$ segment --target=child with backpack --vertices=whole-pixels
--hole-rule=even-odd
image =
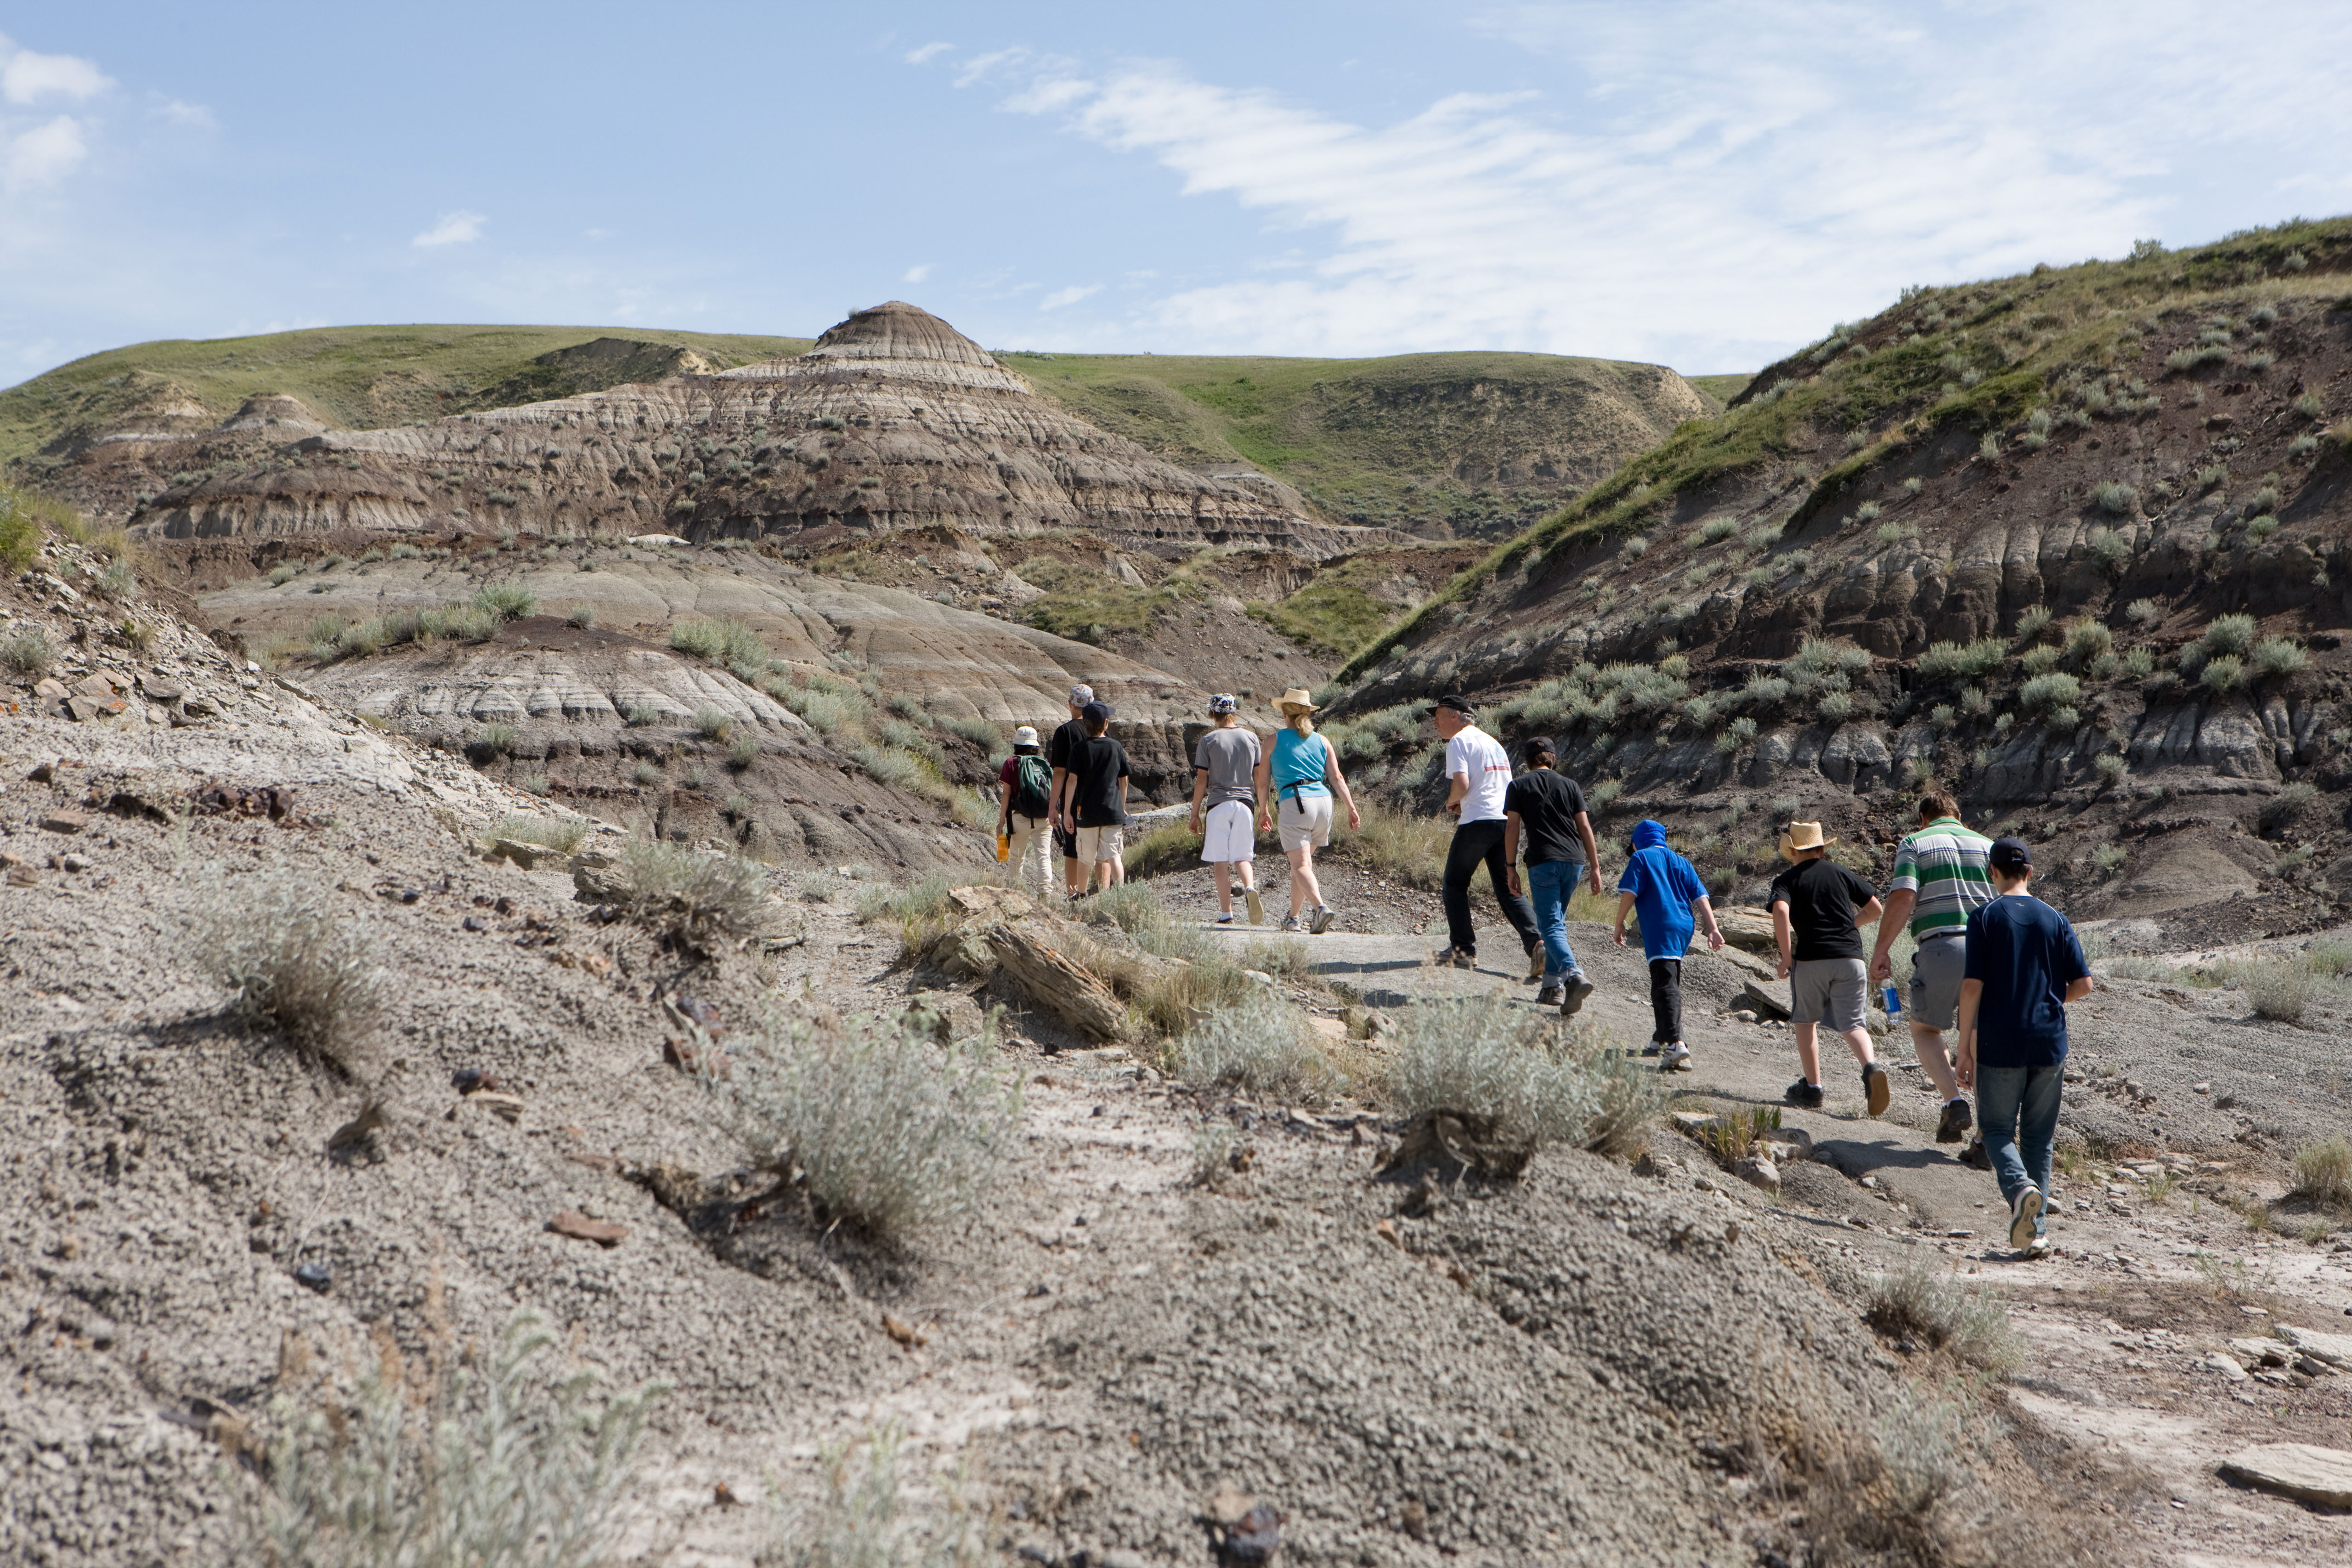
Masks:
[[[1034,844],[1044,893],[1053,891],[1052,837],[1048,826],[1052,806],[1053,768],[1040,750],[1038,732],[1034,727],[1024,725],[1015,729],[1013,753],[999,770],[1003,787],[999,837],[1008,841],[1003,871],[1006,885],[1018,889]]]
[[[1724,940],[1706,889],[1688,860],[1669,847],[1664,825],[1646,819],[1635,825],[1631,834],[1629,860],[1617,886],[1620,895],[1614,936],[1618,946],[1626,945],[1625,921],[1636,909],[1650,973],[1654,1029],[1653,1041],[1642,1054],[1660,1056],[1660,1072],[1692,1070],[1691,1055],[1682,1036],[1680,984],[1682,962],[1696,928],[1696,916],[1703,918],[1711,951],[1720,952]]]

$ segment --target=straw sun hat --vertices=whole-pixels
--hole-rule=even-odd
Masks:
[[[1780,837],[1779,847],[1780,852],[1784,858],[1793,860],[1799,852],[1827,847],[1837,840],[1823,838],[1820,822],[1791,821]]]
[[[1276,701],[1276,706],[1281,710],[1302,709],[1311,712],[1317,710],[1317,705],[1312,702],[1309,692],[1306,689],[1293,688],[1286,690]]]

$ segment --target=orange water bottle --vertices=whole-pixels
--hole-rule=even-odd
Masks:
[[[1009,859],[1009,833],[1000,832],[996,839],[996,858],[999,864],[1008,863]]]

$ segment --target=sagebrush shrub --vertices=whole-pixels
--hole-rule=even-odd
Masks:
[[[472,604],[475,608],[493,614],[502,619],[516,619],[530,616],[536,605],[536,595],[520,584],[489,584],[479,589],[473,597]]]
[[[18,628],[0,641],[0,667],[5,667],[21,681],[30,685],[47,676],[55,664],[57,654],[42,627],[27,625]]]
[[[1970,1289],[1923,1261],[1913,1261],[1895,1272],[1880,1277],[1871,1293],[1864,1315],[1884,1333],[1921,1339],[1982,1370],[2004,1376],[2024,1363],[2026,1347],[2011,1324],[2005,1306],[1988,1286]]]
[[[2294,1159],[2294,1181],[2290,1193],[2317,1205],[2341,1211],[2352,1209],[2352,1142],[2340,1135],[2300,1146]]]
[[[590,828],[589,821],[580,817],[554,819],[510,814],[501,818],[485,837],[490,840],[503,838],[541,846],[566,854],[573,852],[584,839]]]
[[[1320,1099],[1346,1086],[1346,1076],[1321,1053],[1306,1026],[1305,1016],[1265,983],[1252,981],[1235,1004],[1215,1010],[1201,1024],[1186,1030],[1170,1050],[1171,1067],[1176,1076],[1193,1088],[1243,1088],[1268,1097]]]
[[[349,1395],[322,1381],[300,1394],[282,1391],[271,1403],[265,1482],[240,1521],[240,1561],[298,1568],[586,1568],[607,1561],[648,1408],[669,1386],[656,1381],[600,1397],[596,1377],[585,1368],[550,1374],[541,1358],[557,1342],[537,1313],[512,1317],[481,1372],[464,1371],[455,1347],[443,1343],[425,1358],[370,1357]]]
[[[196,942],[203,963],[216,980],[233,992],[232,1009],[248,1023],[278,1034],[320,1060],[347,1071],[356,1070],[392,997],[391,984],[371,922],[338,902],[334,889],[276,872],[215,881],[200,892],[194,907]]]
[[[733,855],[695,850],[657,840],[635,840],[627,847],[622,858],[622,902],[640,921],[665,926],[674,937],[693,945],[754,934],[766,925],[771,903],[764,868]]]
[[[915,1007],[896,1017],[772,1016],[763,1027],[730,1037],[730,1074],[723,1083],[705,1076],[720,1102],[719,1123],[758,1163],[779,1171],[796,1166],[824,1218],[851,1222],[881,1237],[897,1237],[972,1213],[1000,1175],[1022,1117],[1020,1075],[998,1069],[993,1016],[978,1035],[942,1046],[935,1041],[936,1018]]]
[[[2263,676],[2283,677],[2297,673],[2307,668],[2308,658],[2302,646],[2288,637],[2276,637],[2263,639],[2252,647],[2250,657],[2252,667]]]
[[[1643,1138],[1658,1104],[1654,1073],[1629,1082],[1621,1052],[1613,1064],[1601,1037],[1581,1029],[1564,1041],[1500,996],[1423,1001],[1404,1010],[1387,1081],[1391,1094],[1405,1115],[1444,1109],[1496,1118],[1505,1129],[1538,1142],[1601,1143],[1620,1152]]]

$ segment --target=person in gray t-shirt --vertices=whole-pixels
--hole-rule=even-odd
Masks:
[[[1238,875],[1253,924],[1263,924],[1263,903],[1254,882],[1255,825],[1259,805],[1255,777],[1260,756],[1259,737],[1237,723],[1238,703],[1231,694],[1217,694],[1211,699],[1210,710],[1215,725],[1197,741],[1193,757],[1195,779],[1190,818],[1191,830],[1203,836],[1202,860],[1213,866],[1222,911],[1217,924],[1232,923],[1232,880]]]

